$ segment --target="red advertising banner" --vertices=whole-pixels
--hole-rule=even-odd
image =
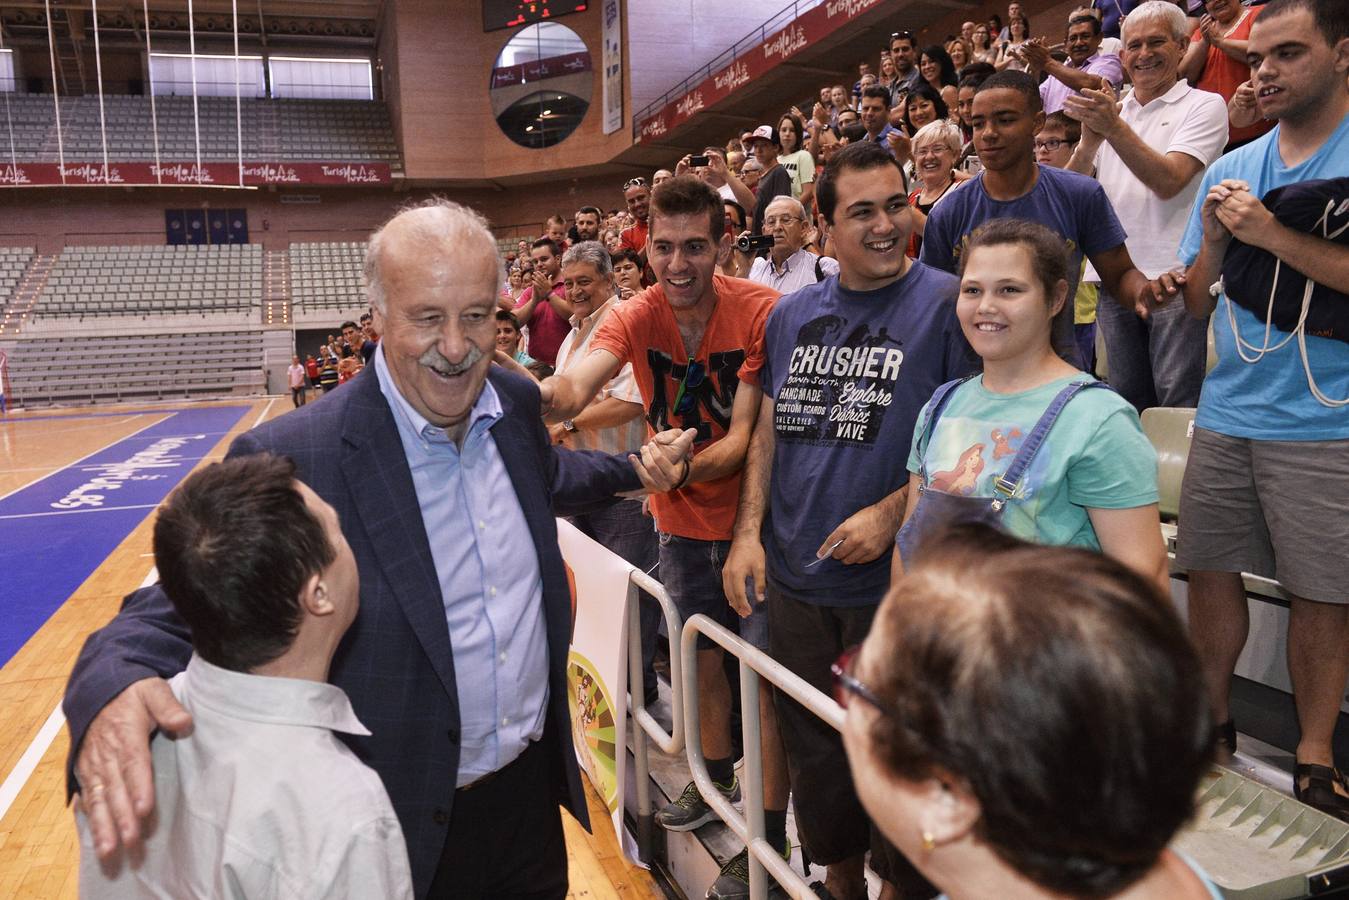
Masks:
[[[68,185],[179,186],[236,186],[241,183],[238,163],[204,162],[199,168],[195,163],[173,162],[109,163],[105,174],[103,162],[81,162],[62,165],[55,163],[0,164],[0,187]],[[322,185],[390,184],[392,178],[388,163],[268,163],[246,162],[243,167],[242,183],[246,186],[274,184]]]
[[[573,53],[536,60],[517,65],[492,69],[491,88],[501,88],[516,84],[530,83],[546,79],[587,72],[592,68],[591,58],[588,51]]]
[[[738,58],[733,63],[666,105],[656,113],[639,121],[635,143],[657,139],[688,120],[696,113],[725,99],[738,87],[766,73],[808,46],[825,38],[863,13],[879,5],[882,0],[825,0]]]

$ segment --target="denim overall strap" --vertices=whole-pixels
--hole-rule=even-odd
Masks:
[[[930,439],[932,430],[945,405],[958,387],[976,376],[972,375],[944,383],[937,388],[928,404],[928,414],[921,427],[919,442],[918,446],[920,466],[920,485],[927,485],[926,456],[927,443]]]
[[[1036,456],[1048,433],[1067,404],[1083,389],[1108,386],[1101,381],[1074,382],[1064,387],[1056,396],[1022,444],[1007,471],[993,482],[996,497],[993,502],[993,508],[998,511],[1015,493],[1021,480]]]

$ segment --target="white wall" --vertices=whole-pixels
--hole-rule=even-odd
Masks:
[[[627,0],[626,8],[633,111],[638,112],[649,103],[791,4],[791,0],[641,0]]]

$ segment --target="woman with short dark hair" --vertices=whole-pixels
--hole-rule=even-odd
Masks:
[[[1211,724],[1199,663],[1176,614],[1153,582],[1108,557],[1086,550],[1028,544],[984,525],[963,525],[933,540],[883,601],[864,645],[835,664],[836,697],[846,709],[843,738],[858,795],[877,827],[925,876],[952,898],[1110,897],[1119,900],[1213,900],[1222,896],[1195,866],[1166,847],[1189,815],[1211,752]]]

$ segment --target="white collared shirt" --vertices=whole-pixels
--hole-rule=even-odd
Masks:
[[[169,682],[174,694],[194,718],[192,734],[175,740],[159,733],[151,743],[157,812],[146,838],[143,857],[134,861],[124,852],[112,867],[99,866],[85,816],[76,814],[81,846],[80,893],[83,897],[113,898],[316,898],[413,898],[413,891],[405,840],[381,779],[334,736],[333,731],[368,736],[341,689],[326,683],[240,673],[215,667],[194,654],[185,670]]]
[[[1119,116],[1145,144],[1160,154],[1182,152],[1202,163],[1188,184],[1172,198],[1162,200],[1133,173],[1107,141],[1102,143],[1096,155],[1097,176],[1127,233],[1126,246],[1136,267],[1148,278],[1155,278],[1164,273],[1185,267],[1177,254],[1205,169],[1221,155],[1228,138],[1227,106],[1219,95],[1194,89],[1182,78],[1165,93],[1143,106],[1132,91],[1123,101]]]
[[[624,424],[594,431],[588,430],[573,432],[568,445],[576,449],[595,450],[615,454],[637,449],[645,442],[647,429],[645,417],[639,416]],[[601,321],[619,300],[613,295],[586,317],[572,316],[572,330],[564,339],[558,351],[555,371],[560,376],[589,356],[591,341]],[[642,398],[634,377],[631,363],[625,363],[617,375],[603,386],[591,402],[596,403],[610,397],[641,405]]]
[[[815,267],[816,255],[803,248],[794,253],[785,260],[781,268],[774,265],[771,256],[757,258],[753,263],[747,279],[768,286],[785,295],[817,282]],[[818,257],[821,270],[825,277],[838,274],[839,268],[837,261],[829,257]]]

